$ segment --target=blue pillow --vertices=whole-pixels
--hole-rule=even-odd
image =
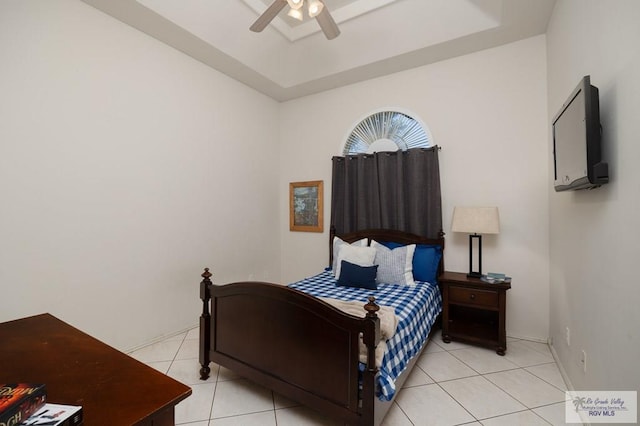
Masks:
[[[437,283],[438,268],[442,255],[442,247],[437,245],[416,245],[413,260],[413,275],[415,280],[428,282],[433,284]],[[403,246],[403,244],[392,242],[383,242],[382,244],[391,249]]]
[[[363,267],[344,260],[341,263],[341,272],[337,282],[339,286],[362,288],[366,289],[377,290],[376,279],[378,265]]]

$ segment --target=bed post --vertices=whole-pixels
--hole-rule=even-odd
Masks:
[[[336,229],[334,225],[331,225],[330,228],[329,249],[329,268],[331,268],[333,264],[333,255],[334,257],[333,248],[333,242],[334,238],[336,235]]]
[[[440,243],[442,248],[442,252],[444,253],[445,246],[445,242],[444,235],[445,237],[445,232],[441,229],[438,233],[438,239]],[[438,266],[438,276],[443,273],[444,273],[444,256],[442,256],[441,260]]]
[[[369,425],[373,425],[375,417],[376,381],[376,377],[378,373],[378,369],[376,365],[376,356],[375,352],[377,344],[381,338],[380,331],[380,321],[376,313],[380,308],[375,302],[375,297],[369,296],[369,302],[363,307],[367,312],[365,319],[365,324],[363,336],[363,342],[367,348],[367,361],[363,377],[362,412],[362,424]]]
[[[200,374],[200,379],[205,380],[209,377],[210,371],[210,357],[211,315],[209,309],[211,296],[209,286],[212,284],[210,278],[213,275],[209,272],[209,268],[205,268],[203,273],[201,275],[203,279],[200,284],[200,297],[203,302],[203,310],[200,317],[199,354],[199,360],[201,365]]]

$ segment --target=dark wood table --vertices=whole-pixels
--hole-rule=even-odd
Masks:
[[[42,314],[0,324],[0,383],[44,383],[47,388],[47,402],[83,406],[85,425],[136,425],[171,426],[175,425],[174,406],[192,394],[189,387],[167,376],[90,336],[49,314]]]
[[[443,325],[442,338],[445,343],[455,340],[481,345],[494,348],[499,355],[505,355],[506,347],[506,291],[511,288],[511,281],[498,283],[487,283],[478,278],[471,278],[463,273],[445,271],[438,279],[442,286],[443,292]]]

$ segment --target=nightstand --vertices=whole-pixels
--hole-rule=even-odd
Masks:
[[[469,278],[465,273],[449,272],[444,272],[438,279],[442,286],[443,298],[443,322],[442,339],[446,344],[453,340],[466,342],[494,348],[499,355],[504,355],[506,350],[505,312],[506,308],[506,291],[511,288],[511,282],[495,283],[488,283],[476,278]]]

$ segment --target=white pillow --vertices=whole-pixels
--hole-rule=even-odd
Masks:
[[[376,253],[375,247],[362,247],[350,245],[344,245],[341,249],[337,261],[336,274],[335,272],[336,279],[340,279],[341,265],[343,260],[361,266],[366,267],[373,266]]]
[[[352,245],[350,246],[364,247],[368,247],[368,242],[366,237],[362,239],[354,242],[350,244],[336,236],[334,236],[332,244],[333,244],[333,256],[332,269],[334,276],[337,276],[336,272],[338,265],[338,258],[340,251],[342,247]]]
[[[374,263],[378,265],[376,280],[376,284],[397,284],[411,286],[416,285],[413,276],[413,257],[416,246],[415,244],[408,245],[391,249],[373,240],[372,239],[371,246],[376,252]]]

